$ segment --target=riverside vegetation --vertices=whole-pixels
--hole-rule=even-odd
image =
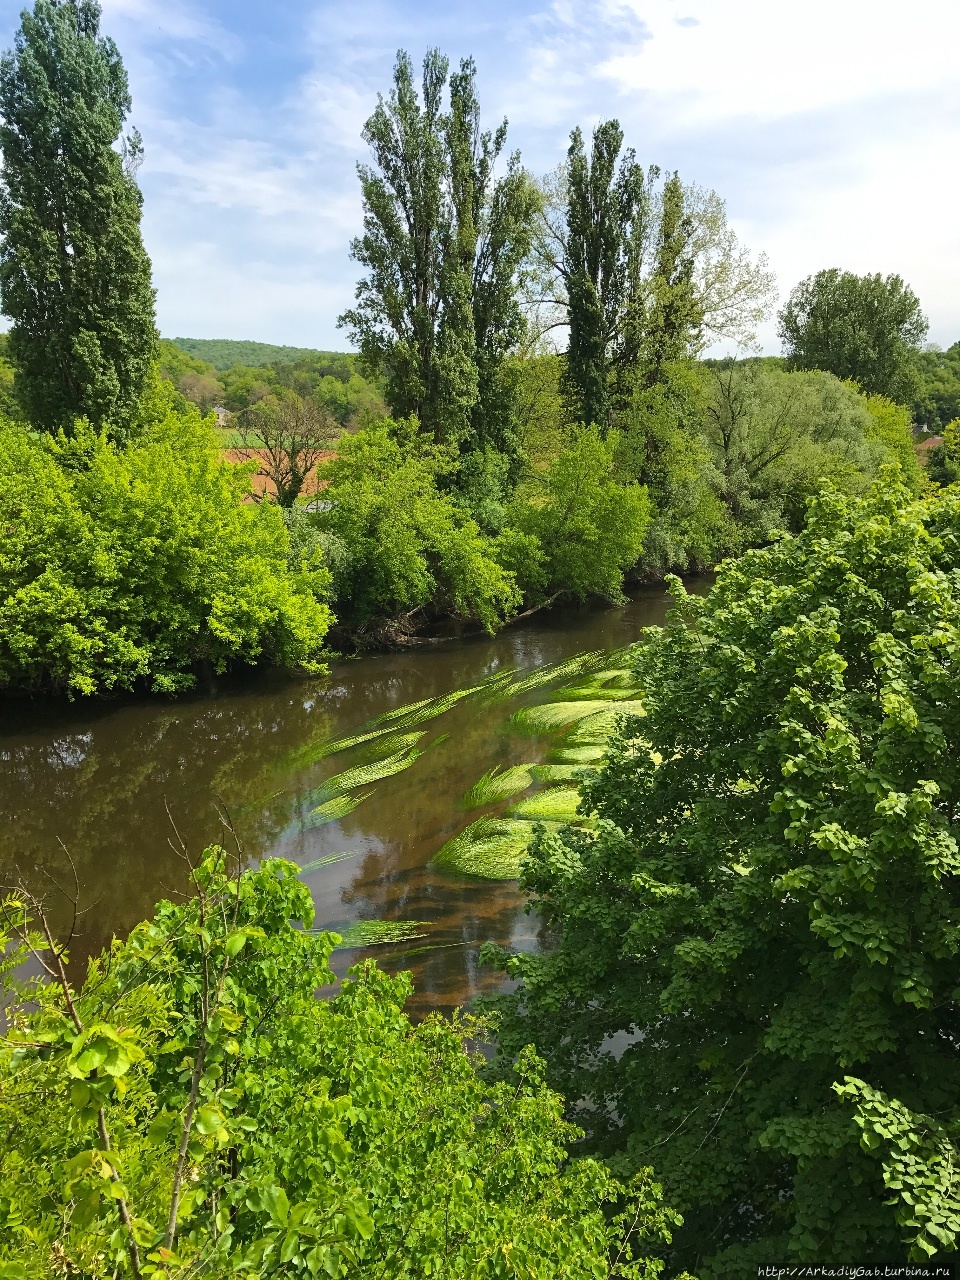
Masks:
[[[43,902],[15,884],[4,899],[2,973],[9,1026],[0,1044],[0,1276],[480,1276],[737,1277],[772,1258],[922,1259],[955,1249],[960,1223],[955,1089],[957,648],[958,351],[921,351],[927,321],[901,278],[822,271],[797,286],[780,315],[784,358],[705,359],[711,341],[750,342],[774,295],[770,270],[736,242],[719,196],[639,163],[615,120],[572,134],[566,163],[537,180],[506,150],[507,125],[482,129],[473,63],[427,54],[419,83],[406,53],[364,131],[372,161],[359,169],[365,228],[351,250],[363,274],[343,321],[357,355],[159,341],[140,223],[139,134],[121,135],[131,105],[123,64],[92,0],[35,0],[0,68],[0,306],[13,323],[0,356],[0,688],[92,695],[127,689],[183,691],[201,671],[264,661],[317,672],[330,631],[357,645],[395,641],[444,616],[494,630],[522,612],[563,598],[621,600],[626,579],[724,563],[706,601],[679,598],[670,622],[627,653],[592,654],[524,678],[510,673],[392,713],[321,749],[346,760],[311,800],[310,822],[333,822],[364,802],[366,788],[414,763],[425,723],[461,698],[499,699],[542,687],[545,701],[513,714],[514,731],[554,736],[549,759],[485,775],[463,796],[464,828],[436,854],[436,866],[465,875],[520,878],[552,939],[542,955],[487,952],[519,985],[483,1017],[411,1024],[402,1010],[408,983],[364,964],[325,1002],[333,935],[312,932],[310,897],[290,862],[245,872],[219,847],[192,867],[194,898],[158,911],[72,981],[67,944],[51,935]],[[262,452],[287,461],[276,499],[250,500]],[[912,423],[944,431],[926,476],[913,454]],[[401,921],[348,938],[354,945],[418,936],[419,921]],[[481,1036],[496,1039],[492,1064],[464,1050]],[[47,972],[41,984],[16,977],[28,954]],[[221,403],[236,416],[224,435],[207,411]],[[235,437],[256,459],[227,462]],[[321,499],[305,492],[316,463]]]

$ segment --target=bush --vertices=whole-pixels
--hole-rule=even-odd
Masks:
[[[595,427],[580,429],[572,443],[561,450],[548,467],[522,484],[507,514],[508,525],[531,540],[538,550],[535,570],[530,575],[548,595],[567,593],[582,600],[592,593],[616,602],[623,599],[622,586],[624,573],[638,561],[650,515],[650,506],[644,486],[620,483],[615,477],[615,461],[620,437],[614,431],[604,440]]]
[[[483,1030],[467,1018],[448,1022],[436,1015],[413,1027],[402,1010],[410,976],[387,977],[370,962],[353,970],[333,1000],[317,1000],[315,990],[335,981],[327,962],[337,935],[309,931],[313,903],[292,862],[268,861],[256,871],[230,877],[221,850],[209,850],[194,874],[195,898],[182,904],[161,903],[154,918],[94,962],[82,990],[74,991],[55,953],[46,953],[57,981],[1,991],[12,1024],[0,1047],[0,1275],[34,1280],[67,1273],[97,1280],[138,1274],[168,1280],[229,1275],[409,1279],[443,1275],[455,1280],[654,1279],[657,1270],[634,1256],[642,1241],[667,1240],[677,1217],[663,1207],[648,1171],[626,1188],[596,1161],[568,1159],[577,1131],[561,1119],[562,1101],[543,1084],[539,1062],[526,1053],[508,1085],[484,1084],[464,1041]],[[0,918],[0,977],[21,961],[26,901],[11,896]]]
[[[520,600],[514,577],[496,561],[496,544],[485,535],[463,506],[438,489],[438,480],[452,472],[457,462],[446,450],[436,447],[411,423],[386,420],[339,440],[337,456],[318,470],[327,484],[316,520],[321,530],[338,538],[348,551],[348,562],[341,568],[337,610],[345,621],[361,626],[428,606],[478,621],[491,633],[514,611]]]
[[[699,1276],[738,1279],[773,1258],[908,1261],[955,1249],[960,1241],[960,1062],[956,1054],[960,837],[960,690],[956,668],[960,634],[960,492],[915,500],[890,470],[868,498],[828,495],[815,501],[803,533],[723,565],[709,598],[687,597],[676,580],[677,609],[635,649],[634,665],[647,715],[627,721],[601,772],[583,786],[599,827],[540,835],[523,877],[552,938],[552,950],[508,961],[520,988],[501,1003],[504,1056],[533,1042],[548,1064],[550,1082],[574,1099],[590,1145],[624,1174],[654,1158],[668,1198],[687,1219],[670,1260],[695,1264]]]
[[[194,409],[175,413],[171,393],[160,390],[146,413],[144,431],[136,441],[120,448],[80,422],[72,439],[39,440],[17,425],[0,424],[0,523],[7,532],[0,545],[0,687],[54,688],[87,695],[143,683],[166,693],[190,686],[194,664],[207,661],[217,670],[263,658],[316,670],[331,615],[322,598],[330,579],[319,557],[292,573],[287,570],[288,539],[279,509],[245,503],[250,469],[222,462],[214,433]]]

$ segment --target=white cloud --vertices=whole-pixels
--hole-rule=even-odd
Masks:
[[[960,9],[955,0],[926,0],[909,8],[875,0],[809,0],[773,3],[769,0],[623,0],[649,30],[651,38],[640,47],[614,52],[595,69],[625,94],[644,93],[655,96],[658,111],[680,111],[676,123],[684,126],[746,116],[769,121],[864,100],[894,97],[919,89],[927,93],[956,82],[956,50],[960,37]],[[692,26],[676,20],[681,12],[697,21]],[[614,16],[624,6],[613,5]]]

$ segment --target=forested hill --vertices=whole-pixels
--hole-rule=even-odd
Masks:
[[[277,363],[293,363],[322,355],[343,354],[323,352],[314,349],[240,340],[175,337],[172,341],[179,348],[211,365],[218,371],[224,371],[235,366],[259,367]]]

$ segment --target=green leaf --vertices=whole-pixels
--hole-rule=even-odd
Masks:
[[[231,959],[235,957],[246,944],[248,935],[244,930],[236,930],[227,937],[225,945],[225,949],[227,954]]]

